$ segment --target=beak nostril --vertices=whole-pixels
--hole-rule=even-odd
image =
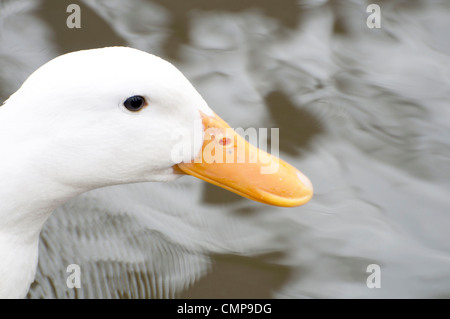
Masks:
[[[219,139],[219,144],[224,146],[228,145],[231,141],[231,139],[226,137],[223,137],[220,141]]]

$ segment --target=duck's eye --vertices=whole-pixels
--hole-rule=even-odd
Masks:
[[[135,112],[139,111],[146,105],[146,101],[144,97],[136,95],[128,98],[125,100],[124,105],[129,111]]]

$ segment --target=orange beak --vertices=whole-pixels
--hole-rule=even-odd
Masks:
[[[216,115],[208,116],[202,113],[202,119],[204,131],[204,140],[201,151],[193,161],[188,163],[183,162],[176,165],[183,173],[191,175],[250,199],[275,206],[291,207],[305,204],[312,198],[313,188],[309,179],[294,167],[278,158],[267,153],[250,144],[240,136],[224,121]]]

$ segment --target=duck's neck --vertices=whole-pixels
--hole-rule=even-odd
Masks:
[[[38,259],[39,235],[44,224],[47,219],[58,205],[63,202],[66,195],[55,192],[55,188],[50,185],[35,178],[29,171],[19,166],[8,171],[0,168],[0,287],[0,298],[21,298],[25,297],[30,285],[34,280]]]
[[[45,153],[45,149],[40,150],[40,141],[30,138],[34,133],[32,127],[20,127],[21,119],[15,118],[15,114],[9,110],[3,105],[0,109],[0,259],[0,297],[24,297],[34,277],[37,263],[39,235],[44,223],[56,207],[69,198],[75,196],[81,190],[72,189],[66,185],[62,185],[52,180],[47,172],[39,170],[39,161],[46,157],[39,155]]]

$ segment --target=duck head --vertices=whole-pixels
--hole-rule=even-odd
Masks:
[[[151,181],[169,181],[187,173],[248,198],[268,204],[280,206],[299,206],[309,201],[313,193],[312,185],[306,176],[292,166],[248,143],[215,114],[187,79],[170,63],[150,54],[135,49],[120,47],[112,47],[75,52],[63,55],[47,63],[32,74],[2,108],[7,112],[20,114],[21,130],[13,130],[9,141],[18,141],[33,168],[57,183],[83,190],[117,184]]]

